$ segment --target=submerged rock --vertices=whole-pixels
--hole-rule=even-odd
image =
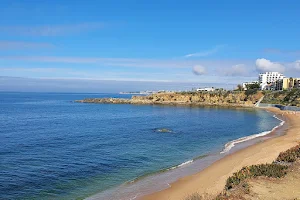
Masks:
[[[169,129],[165,128],[160,128],[162,129],[157,129],[154,131],[158,132],[167,133],[172,133],[173,131]]]

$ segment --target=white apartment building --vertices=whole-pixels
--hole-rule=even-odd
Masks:
[[[211,88],[199,88],[195,90],[199,92],[200,91],[210,91],[208,92],[213,91],[215,91],[215,88],[213,87],[209,87]]]
[[[262,90],[268,90],[272,88],[271,86],[278,80],[280,80],[284,78],[283,74],[282,74],[278,72],[267,72],[263,73],[260,73],[259,76],[259,82]]]

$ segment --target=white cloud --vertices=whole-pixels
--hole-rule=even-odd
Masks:
[[[298,71],[300,71],[300,60],[298,60],[294,62],[294,69]]]
[[[225,75],[226,76],[247,76],[249,73],[247,69],[245,64],[239,64],[235,65],[231,66],[233,67],[223,69],[221,70],[221,74]]]
[[[193,67],[193,73],[196,75],[202,75],[206,73],[206,71],[205,67],[204,67],[200,65],[197,65]]]
[[[264,58],[260,58],[262,59],[257,59],[256,62],[256,69],[261,72],[279,72],[283,73],[285,70],[285,66],[277,62],[271,62],[271,61]]]
[[[212,49],[200,52],[189,54],[185,55],[184,57],[188,58],[191,57],[203,57],[211,55],[216,53],[223,47],[225,46],[223,45],[219,45],[217,46]]]

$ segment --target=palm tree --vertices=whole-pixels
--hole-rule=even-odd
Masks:
[[[291,76],[289,79],[289,89],[291,89],[292,88],[294,84],[293,83],[293,78]]]

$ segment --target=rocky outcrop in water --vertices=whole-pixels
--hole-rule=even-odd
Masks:
[[[130,104],[132,103],[132,99],[115,98],[87,98],[83,100],[77,100],[74,102],[85,103],[94,103],[111,104]]]
[[[155,132],[166,133],[170,133],[174,132],[170,129],[164,128],[158,128],[160,129],[155,129]]]
[[[257,92],[256,94],[250,95],[246,95],[245,92],[231,91],[219,91],[215,92],[187,92],[165,93],[159,93],[153,94],[146,96],[134,96],[130,99],[116,98],[92,98],[81,100],[75,102],[88,103],[98,103],[121,104],[150,104],[173,105],[207,105],[228,106],[232,106],[253,107],[256,102],[263,96],[261,92]]]

